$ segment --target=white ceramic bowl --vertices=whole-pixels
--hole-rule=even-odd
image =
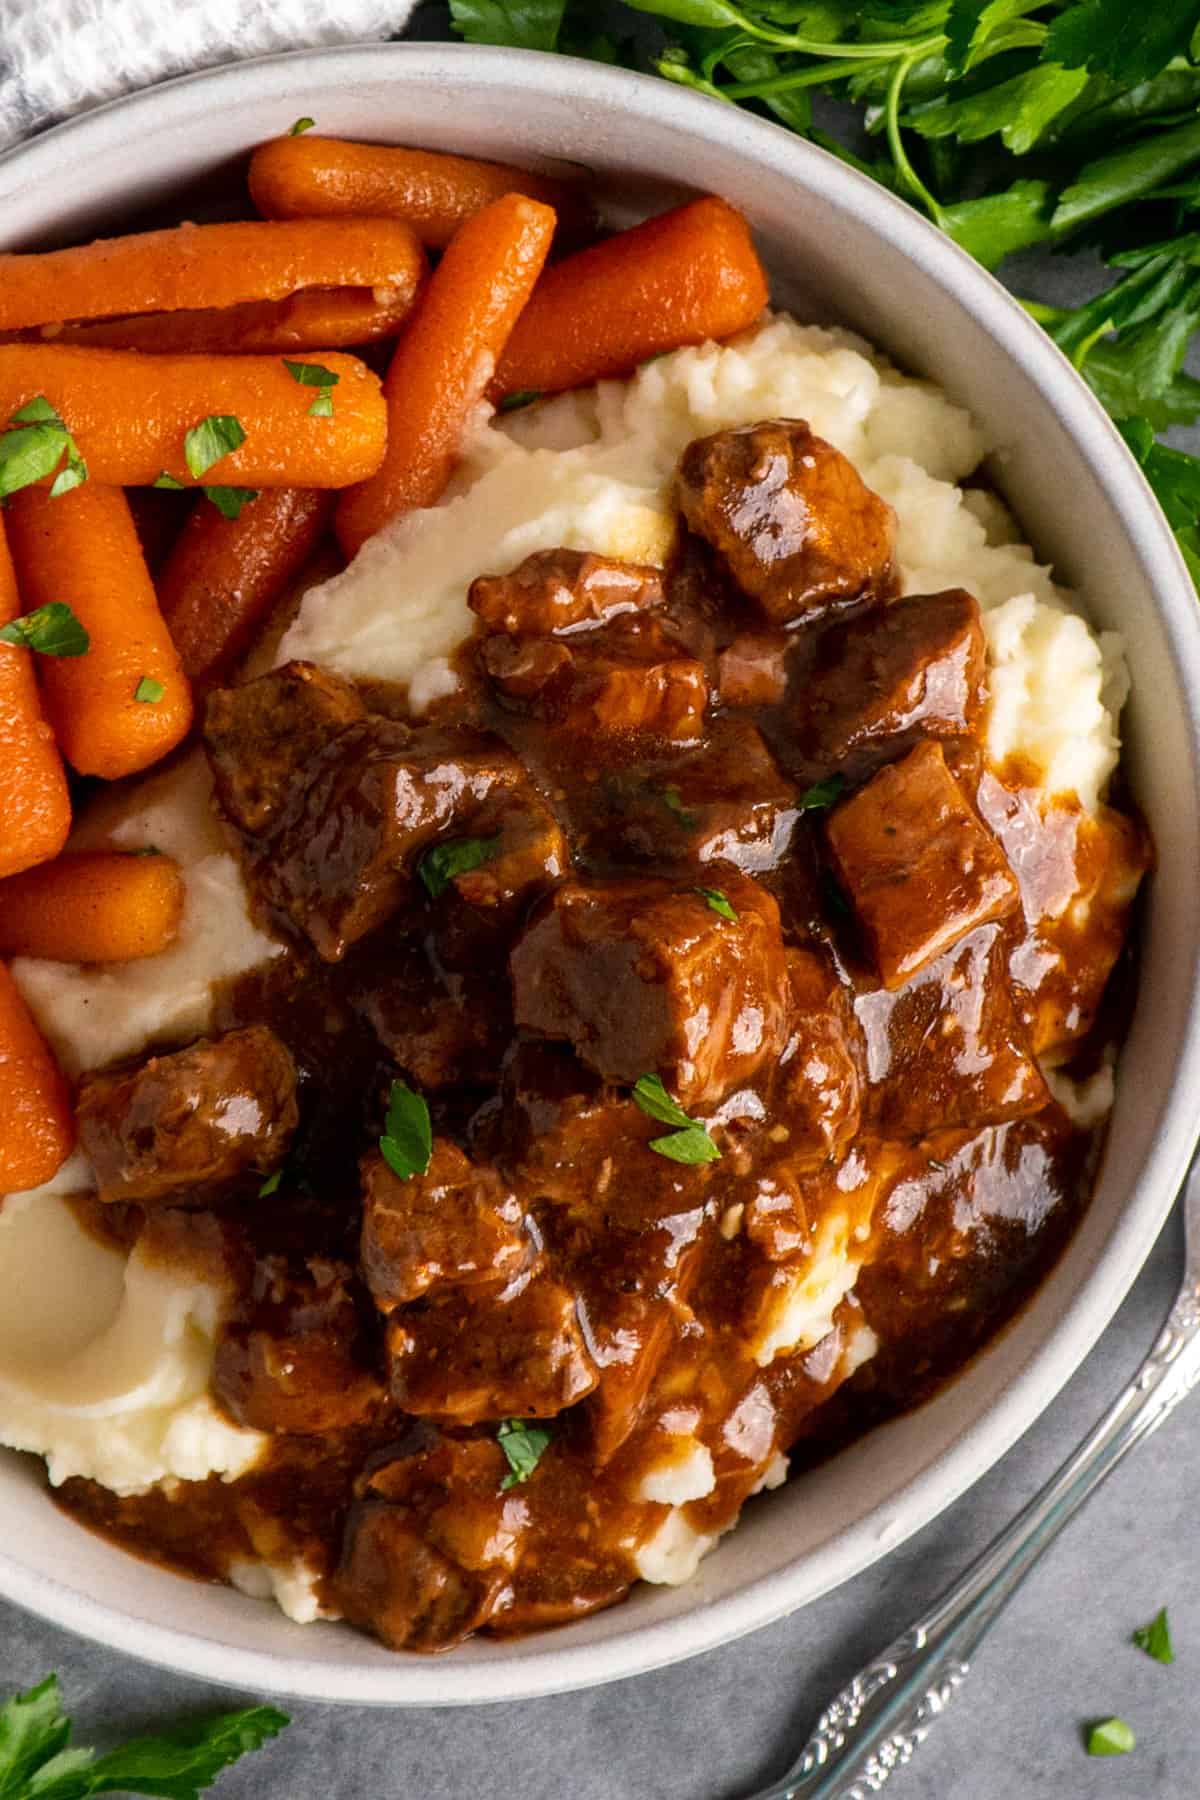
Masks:
[[[374,46],[273,58],[172,83],[72,122],[0,160],[0,247],[22,247],[110,232],[123,214],[157,205],[307,114],[328,134],[406,142],[551,168],[561,161],[590,165],[621,214],[656,209],[690,189],[715,190],[749,213],[776,278],[776,295],[806,317],[836,318],[859,330],[907,367],[936,379],[977,415],[996,450],[995,474],[1033,542],[1088,599],[1098,623],[1124,631],[1134,686],[1127,718],[1129,777],[1154,830],[1160,861],[1150,892],[1138,1006],[1124,1054],[1109,1148],[1094,1201],[1063,1260],[1019,1319],[934,1403],[879,1430],[824,1467],[751,1504],[740,1526],[683,1589],[641,1588],[626,1604],[555,1633],[511,1642],[476,1641],[436,1661],[394,1654],[341,1625],[294,1626],[269,1606],[144,1566],[82,1531],[48,1504],[29,1459],[0,1456],[0,1592],[56,1622],[137,1656],[245,1689],[342,1701],[446,1705],[523,1697],[599,1683],[711,1648],[794,1609],[866,1567],[932,1518],[996,1461],[1053,1398],[1110,1319],[1160,1231],[1193,1144],[1200,1082],[1196,876],[1200,863],[1200,613],[1164,520],[1115,431],[1075,373],[1002,288],[908,208],[836,160],[775,127],[656,80],[548,56],[445,46]]]

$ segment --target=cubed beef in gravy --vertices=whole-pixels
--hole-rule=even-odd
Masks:
[[[546,1417],[558,1414],[593,1390],[598,1378],[579,1326],[574,1295],[541,1266],[532,1263],[503,1288],[482,1287],[429,1296],[393,1313],[387,1331],[392,1396],[404,1410],[416,1416],[468,1424],[511,1417]]]
[[[470,1572],[431,1545],[406,1509],[377,1499],[364,1499],[352,1507],[335,1584],[340,1607],[346,1618],[370,1630],[389,1648],[431,1652],[449,1649],[487,1622],[507,1584],[503,1567]]]
[[[986,649],[977,601],[962,589],[909,597],[831,627],[821,638],[813,665],[795,698],[797,728],[808,752],[820,761],[836,763],[865,744],[908,737],[952,737],[974,733],[980,720],[986,671]]]
[[[385,1401],[383,1383],[371,1363],[349,1265],[314,1258],[297,1270],[285,1256],[268,1256],[257,1262],[247,1317],[226,1324],[217,1344],[212,1377],[213,1393],[223,1408],[239,1424],[269,1433],[323,1434],[356,1424]]]
[[[778,626],[814,616],[833,603],[857,598],[886,597],[895,591],[894,546],[896,523],[891,507],[865,485],[849,460],[800,420],[781,419],[722,431],[689,444],[681,460],[677,484],[678,501],[689,528],[710,543],[739,588]]]
[[[498,1006],[493,985],[477,977],[434,988],[424,967],[413,978],[401,973],[380,978],[374,986],[366,985],[355,997],[356,1010],[369,1022],[384,1050],[421,1090],[434,1090],[458,1085],[473,1087],[496,1082],[512,1028],[505,995]]]
[[[509,574],[477,577],[469,586],[468,605],[489,631],[511,635],[547,635],[601,622],[629,612],[647,610],[661,605],[664,598],[661,570],[651,566],[628,563],[591,553],[561,548],[532,553]]]
[[[790,950],[787,954],[790,994],[789,1034],[779,1060],[780,1101],[778,1127],[787,1131],[779,1153],[794,1162],[819,1162],[839,1156],[857,1132],[860,1116],[859,1032],[854,1020],[848,989],[840,983],[824,955],[810,950]]]
[[[376,1151],[362,1159],[363,1206],[361,1265],[377,1306],[385,1314],[437,1287],[464,1287],[505,1280],[516,1272],[525,1259],[527,1246],[522,1228],[523,1206],[492,1169],[475,1166],[456,1146],[438,1138],[427,1171],[401,1180]]]
[[[204,738],[219,801],[228,817],[244,831],[257,835],[268,831],[292,805],[297,786],[312,780],[324,752],[347,732],[366,723],[366,708],[354,685],[337,675],[307,662],[293,662],[249,684],[213,692],[207,703]]]
[[[885,1137],[918,1138],[944,1127],[979,1127],[1037,1113],[1050,1099],[1013,1002],[1007,974],[1006,946],[1000,926],[988,925],[974,931],[899,989],[882,989],[859,996],[854,1007],[865,1038],[868,1084],[864,1105],[865,1119]]]
[[[730,867],[721,866],[719,885],[737,916],[733,921],[718,915],[702,896],[662,880],[624,880],[592,885],[564,882],[521,937],[510,958],[517,1025],[544,1037],[571,1041],[581,1059],[606,1080],[632,1085],[643,1073],[657,1073],[682,1106],[716,1103],[727,1090],[750,1077],[782,1047],[789,1003],[777,904],[765,890]]]
[[[94,1168],[100,1200],[187,1203],[190,1194],[233,1182],[252,1173],[267,1175],[282,1164],[298,1122],[295,1067],[290,1053],[268,1026],[250,1026],[171,1054],[152,1057],[134,1069],[85,1074],[77,1101],[80,1144]]]
[[[610,738],[629,735],[693,743],[700,735],[709,698],[706,666],[665,630],[657,618],[634,615],[566,640],[497,636],[486,639],[481,650],[484,669],[500,694],[513,705],[584,736]]]
[[[975,927],[1011,914],[1019,904],[1018,884],[997,841],[976,816],[937,743],[926,739],[898,763],[887,766],[832,812],[826,828],[837,871],[850,894],[881,977],[888,988],[897,988]]]
[[[742,632],[719,653],[717,668],[717,690],[721,705],[729,707],[766,707],[776,705],[784,699],[788,683],[788,649],[793,640],[784,631]]]

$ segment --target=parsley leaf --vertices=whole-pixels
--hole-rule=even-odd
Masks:
[[[247,488],[220,486],[205,486],[202,491],[206,497],[226,519],[236,520],[245,506],[258,499],[260,491]]]
[[[1135,1748],[1136,1738],[1130,1726],[1123,1720],[1117,1717],[1111,1717],[1092,1725],[1089,1729],[1086,1741],[1087,1754],[1094,1756],[1113,1756],[1129,1753]]]
[[[669,785],[661,790],[662,803],[673,814],[684,829],[693,829],[698,823],[697,815],[686,807],[677,786]]]
[[[299,136],[315,127],[315,120],[307,115],[296,119],[289,131],[289,136]]]
[[[323,365],[284,359],[284,366],[296,381],[302,385],[316,387],[320,390],[308,409],[310,416],[333,417],[332,389],[340,380],[340,376]]]
[[[542,398],[542,390],[525,389],[515,391],[501,398],[498,404],[497,411],[501,414],[524,408]]]
[[[390,1168],[400,1179],[405,1180],[428,1169],[432,1153],[432,1130],[427,1102],[402,1081],[396,1079],[391,1085],[384,1132],[379,1141],[380,1152]]]
[[[548,51],[556,49],[564,15],[566,0],[450,0],[451,19],[455,30],[468,42]]]
[[[283,1173],[282,1169],[278,1169],[262,1181],[258,1191],[258,1198],[268,1197],[273,1194],[279,1189],[282,1179]]]
[[[710,909],[720,917],[730,922],[737,922],[738,914],[726,895],[720,890],[697,886],[693,891],[705,900]]]
[[[501,1490],[506,1491],[527,1481],[551,1442],[552,1433],[549,1428],[518,1419],[507,1419],[500,1424],[496,1432],[497,1440],[509,1465],[509,1472],[501,1482]]]
[[[246,434],[239,420],[231,415],[209,415],[186,433],[184,443],[185,460],[190,473],[196,478],[201,477],[228,454],[238,449],[245,440]]]
[[[800,812],[823,810],[832,806],[840,796],[845,784],[843,775],[835,774],[811,786],[800,795],[797,804]]]
[[[469,838],[447,841],[433,847],[422,857],[418,869],[419,875],[430,896],[436,900],[445,892],[455,877],[486,864],[496,855],[499,844],[499,836],[488,838]]]
[[[152,484],[153,488],[177,491],[185,491],[186,484],[164,470],[156,478]]]
[[[163,1800],[196,1800],[226,1767],[279,1733],[289,1722],[287,1715],[271,1707],[261,1706],[190,1722],[153,1737],[138,1738],[98,1758],[93,1749],[68,1747],[72,1728],[62,1706],[58,1678],[52,1675],[26,1692],[16,1695],[0,1708],[0,1800],[89,1800],[90,1796],[109,1793],[159,1796]]]
[[[1108,75],[1127,87],[1158,74],[1175,56],[1187,54],[1192,32],[1196,29],[1196,0],[1154,0],[1147,6],[1137,6],[1130,0],[1077,0],[1051,22],[1043,53],[1046,59]]]
[[[650,1148],[664,1157],[685,1164],[696,1164],[718,1160],[722,1154],[701,1122],[692,1119],[669,1094],[658,1075],[643,1074],[634,1085],[632,1097],[641,1110],[654,1120],[677,1128],[669,1135],[650,1140]]]
[[[156,704],[162,700],[165,690],[163,683],[154,678],[144,675],[137,684],[134,694],[135,701],[148,704]]]
[[[65,462],[51,485],[50,496],[55,498],[86,481],[88,472],[74,439],[59,414],[43,395],[38,395],[11,414],[10,429],[0,435],[0,500],[53,474],[65,457]]]
[[[1132,1642],[1160,1663],[1171,1664],[1175,1660],[1168,1619],[1167,1610],[1164,1606],[1148,1624],[1133,1630]]]
[[[51,602],[10,622],[0,630],[0,642],[17,645],[44,655],[59,657],[76,657],[88,652],[90,640],[88,634],[69,606],[62,602]]]

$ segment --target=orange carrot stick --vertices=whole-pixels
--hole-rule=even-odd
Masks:
[[[221,678],[250,644],[256,627],[309,559],[332,519],[333,496],[323,489],[267,489],[235,519],[227,519],[205,499],[197,501],[158,579],[159,602],[186,674],[195,687],[206,686]]]
[[[348,557],[370,536],[395,515],[435,502],[452,472],[469,415],[483,396],[502,350],[546,260],[556,220],[551,209],[518,195],[506,195],[466,221],[446,252],[396,349],[384,384],[388,408],[388,450],[379,473],[341,498],[336,517],[337,534]]]
[[[53,500],[45,489],[26,488],[11,498],[6,516],[21,597],[27,611],[59,600],[68,604],[90,638],[89,648],[83,655],[38,658],[46,711],[63,753],[78,771],[113,779],[140,771],[161,758],[185,737],[193,716],[190,690],[159,609],[124,493],[91,481]]]
[[[390,216],[405,219],[427,247],[445,249],[459,226],[491,202],[513,192],[553,207],[562,225],[577,233],[590,222],[591,212],[581,188],[506,165],[421,150],[358,143],[306,134],[279,138],[260,145],[251,158],[248,181],[253,202],[263,217],[276,220],[354,215]]]
[[[228,306],[255,300],[279,300],[305,287],[396,287],[413,291],[424,268],[424,254],[412,230],[399,220],[348,218],[315,222],[243,222],[173,227],[49,252],[0,254],[0,329],[9,330],[66,320]]]
[[[140,855],[114,851],[72,852],[0,883],[0,955],[44,958],[58,961],[92,963],[124,962],[156,955],[168,947],[177,937],[185,898],[184,880],[174,859],[164,855]]]
[[[358,346],[396,335],[410,311],[419,285],[415,280],[404,287],[307,289],[278,301],[252,301],[233,307],[154,313],[66,326],[52,325],[22,335],[21,340],[143,351],[158,354],[284,354]]]
[[[75,1146],[75,1128],[69,1087],[4,963],[0,963],[0,1195],[38,1187],[54,1175]]]
[[[43,394],[71,431],[95,481],[110,486],[150,486],[163,471],[186,484],[338,487],[365,479],[380,466],[386,441],[387,414],[378,378],[357,359],[336,353],[323,354],[318,361],[340,379],[332,391],[333,417],[311,416],[315,389],[298,384],[278,357],[146,356],[136,352],[28,344],[0,345],[0,426],[32,399]],[[185,433],[212,414],[237,417],[247,440],[198,479],[191,476],[184,455]]]
[[[545,272],[511,337],[493,383],[492,398],[520,391],[554,392],[629,373],[642,361],[667,351],[732,334],[753,324],[768,301],[768,283],[743,216],[717,197],[705,197],[648,221],[564,260]]]
[[[51,728],[42,713],[30,650],[0,643],[0,876],[9,876],[59,854],[70,827],[71,809],[65,774]],[[3,528],[0,522],[0,627],[9,624],[21,611],[16,581]]]

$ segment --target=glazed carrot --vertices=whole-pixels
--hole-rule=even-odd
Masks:
[[[227,519],[205,499],[198,500],[158,578],[159,602],[186,674],[195,687],[207,686],[221,677],[249,646],[256,627],[309,559],[332,519],[333,496],[323,489],[267,489],[235,519]]]
[[[39,657],[39,670],[46,711],[64,756],[79,772],[114,779],[140,770],[157,761],[185,737],[193,716],[190,690],[161,615],[124,493],[91,480],[54,500],[41,488],[26,488],[10,498],[6,517],[22,602],[28,612],[55,601],[66,602],[90,637],[84,655]]]
[[[403,287],[306,289],[279,301],[254,301],[231,307],[156,313],[67,326],[49,325],[20,340],[146,351],[158,354],[239,354],[284,353],[352,347],[396,335],[410,311],[420,283],[415,281]]]
[[[177,937],[186,895],[179,867],[169,856],[131,854],[118,851],[82,851],[67,854],[0,883],[0,955],[36,957],[59,961],[90,963],[126,962],[152,956],[166,949]]]
[[[553,392],[628,373],[650,357],[711,338],[724,338],[754,323],[767,303],[768,285],[743,216],[717,197],[705,197],[650,220],[563,260],[545,273],[513,333],[493,383],[492,398],[519,391]]]
[[[340,487],[366,478],[380,466],[386,441],[387,416],[378,378],[358,360],[338,353],[322,354],[319,362],[340,378],[333,392],[333,417],[311,416],[314,389],[297,383],[279,357],[146,356],[137,352],[31,344],[0,345],[0,426],[31,399],[44,395],[72,431],[93,480],[109,486],[150,486],[163,471],[188,485],[200,480],[224,485]],[[191,476],[184,455],[184,435],[209,415],[231,415],[240,422],[247,439],[199,478]]]
[[[590,210],[581,188],[506,165],[428,151],[359,143],[306,134],[279,138],[260,145],[251,158],[248,181],[253,202],[263,217],[276,220],[355,215],[383,215],[404,219],[427,247],[445,249],[459,226],[492,201],[514,192],[553,207],[562,225],[577,232],[590,221]]]
[[[66,320],[228,306],[255,300],[278,300],[306,287],[388,287],[414,291],[424,267],[424,254],[412,230],[399,220],[347,218],[314,222],[247,222],[178,226],[49,252],[0,254],[0,329],[9,330]]]
[[[442,259],[397,346],[384,384],[388,408],[388,451],[377,475],[343,495],[336,514],[337,534],[348,557],[370,536],[396,514],[432,504],[441,494],[453,468],[470,413],[484,395],[498,359],[544,263],[554,231],[555,216],[549,208],[518,195],[506,195],[464,223]]]
[[[32,651],[14,645],[0,644],[0,876],[9,876],[59,854],[71,823],[71,808],[62,761],[50,727],[44,717],[35,679]],[[22,610],[3,526],[0,522],[0,627],[9,624]]]
[[[39,1186],[54,1175],[75,1146],[75,1128],[69,1087],[6,966],[0,962],[0,1194],[19,1192]]]

